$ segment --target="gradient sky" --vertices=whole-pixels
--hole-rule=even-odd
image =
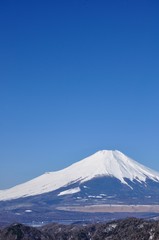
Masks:
[[[54,171],[65,167],[99,150],[106,149],[117,149],[145,165],[159,171],[159,13],[159,1],[155,0],[110,0],[60,0],[36,1],[24,0],[8,1],[0,0],[0,7],[0,189],[7,188],[35,177],[47,171]]]

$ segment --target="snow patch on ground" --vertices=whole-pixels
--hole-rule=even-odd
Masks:
[[[69,194],[73,194],[79,192],[80,192],[80,188],[78,187],[76,188],[74,188],[63,191],[58,194],[58,196],[68,195]]]
[[[33,211],[29,209],[28,209],[24,211],[26,212],[24,213],[31,213]]]

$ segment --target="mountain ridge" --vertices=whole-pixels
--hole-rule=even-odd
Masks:
[[[8,189],[0,191],[0,201],[2,201],[38,195],[55,191],[61,188],[73,185],[78,183],[81,184],[96,178],[103,177],[110,177],[114,178],[118,180],[123,184],[127,185],[131,189],[133,190],[133,188],[130,184],[130,182],[134,182],[145,183],[147,179],[149,179],[155,182],[159,182],[159,172],[152,170],[137,162],[125,155],[121,152],[117,150],[101,150],[73,164],[68,167],[58,171],[45,173],[38,177],[24,183]],[[72,194],[80,192],[81,190],[79,186],[74,188],[66,189],[65,193],[57,194],[60,196],[67,194]]]

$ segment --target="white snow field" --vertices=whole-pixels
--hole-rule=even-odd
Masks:
[[[53,191],[65,186],[67,186],[73,183],[79,182],[79,183],[87,181],[97,177],[109,176],[114,177],[120,180],[124,184],[128,185],[124,178],[126,178],[131,181],[136,180],[140,182],[144,182],[148,178],[154,181],[159,182],[159,172],[154,171],[135,161],[125,155],[119,151],[115,150],[102,150],[104,151],[99,151],[92,155],[80,161],[75,163],[68,167],[64,169],[59,171],[46,173],[25,183],[16,186],[9,189],[3,190],[0,191],[0,201],[8,200],[37,195]],[[60,195],[71,194],[80,191],[80,188],[74,188],[73,190],[70,185],[70,189],[62,192],[61,191]]]

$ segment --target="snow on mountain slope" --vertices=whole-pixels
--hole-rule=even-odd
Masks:
[[[22,197],[32,196],[49,192],[56,190],[62,187],[67,186],[70,184],[78,182],[85,182],[92,179],[96,177],[110,176],[119,179],[123,184],[127,184],[125,177],[131,181],[136,180],[140,182],[144,182],[148,178],[154,181],[159,181],[159,173],[152,170],[140,164],[126,156],[119,151],[103,150],[96,153],[64,169],[59,171],[46,173],[32,180],[9,189],[0,191],[0,200],[7,200],[14,199]],[[80,191],[80,189],[77,190]]]
[[[80,188],[78,187],[74,188],[72,188],[61,192],[57,195],[60,196],[64,195],[73,194],[79,192],[80,192]]]

